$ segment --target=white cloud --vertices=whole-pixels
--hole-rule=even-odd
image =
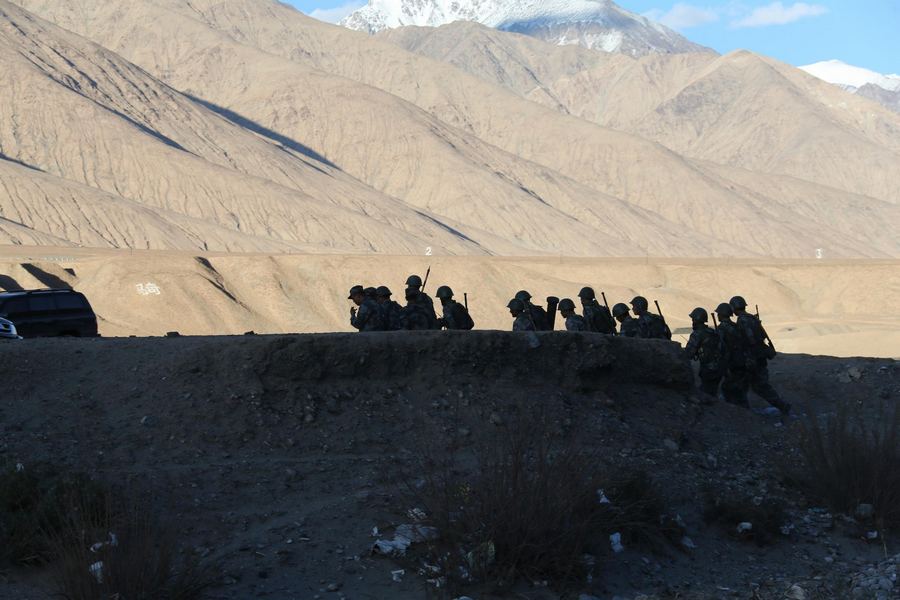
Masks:
[[[677,3],[670,10],[665,12],[659,9],[655,9],[645,13],[645,16],[675,30],[682,30],[715,22],[719,20],[719,15],[715,10],[695,6],[683,3]]]
[[[779,1],[755,9],[748,15],[731,23],[732,27],[738,28],[759,27],[789,24],[805,18],[819,16],[828,12],[828,8],[821,5],[800,2],[787,6]]]
[[[319,20],[334,23],[336,23],[351,13],[365,5],[366,1],[355,0],[351,0],[339,6],[331,8],[318,8],[309,13],[310,16]]]

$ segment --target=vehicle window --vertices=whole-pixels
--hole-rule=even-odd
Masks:
[[[56,296],[56,305],[59,310],[79,310],[87,308],[87,304],[84,298],[77,294],[60,294]]]
[[[28,303],[26,298],[22,297],[23,298],[13,298],[6,301],[3,306],[1,312],[11,317],[17,315],[28,313],[29,311]]]
[[[48,296],[33,296],[29,297],[29,304],[31,312],[52,311],[57,310],[52,296],[46,295]]]

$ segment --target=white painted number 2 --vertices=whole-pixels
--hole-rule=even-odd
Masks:
[[[425,252],[425,256],[432,256],[432,247],[426,247]]]

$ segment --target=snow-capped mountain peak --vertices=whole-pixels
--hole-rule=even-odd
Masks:
[[[341,24],[349,28],[374,33],[386,29],[413,25],[435,27],[461,20],[477,22],[490,27],[526,34],[560,45],[577,44],[609,52],[621,52],[638,56],[653,53],[671,53],[709,50],[693,43],[666,27],[623,9],[610,0],[369,0],[368,4],[345,18]]]
[[[855,91],[869,84],[874,85],[888,91],[895,92],[900,91],[900,75],[885,75],[863,68],[850,65],[838,60],[828,60],[805,66],[799,68],[814,76],[827,82]]]

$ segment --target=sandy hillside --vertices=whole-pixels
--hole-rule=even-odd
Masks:
[[[585,255],[748,255],[808,257],[824,246],[830,256],[895,256],[899,248],[889,232],[897,218],[895,205],[857,196],[851,199],[864,210],[846,211],[847,198],[838,193],[819,194],[819,185],[797,193],[821,199],[799,212],[757,176],[739,185],[709,163],[692,161],[636,136],[593,125],[542,106],[449,65],[407,52],[388,42],[315,21],[279,3],[242,1],[181,3],[168,0],[68,4],[23,0],[22,5],[119,53],[176,88],[238,114],[233,119],[258,125],[306,146],[353,177],[416,208],[429,210],[491,251],[503,245],[489,233],[508,243],[499,253],[559,253]],[[150,25],[164,20],[170,26],[160,29]]]
[[[34,288],[60,284],[71,285],[87,294],[101,319],[100,328],[103,336],[160,335],[173,330],[192,335],[301,332],[349,331],[347,290],[354,284],[387,285],[399,296],[407,275],[432,268],[428,291],[445,284],[452,286],[460,300],[468,292],[470,311],[479,329],[510,329],[511,321],[505,304],[520,289],[526,288],[536,297],[575,297],[584,284],[606,292],[610,303],[630,300],[637,293],[659,301],[680,343],[685,343],[689,321],[687,315],[696,305],[712,309],[738,292],[759,309],[780,350],[843,356],[900,356],[900,265],[895,261],[779,261],[755,262],[699,260],[571,259],[560,258],[388,257],[293,255],[194,255],[176,252],[102,252],[79,249],[5,248],[0,259],[0,288]]]
[[[655,140],[683,155],[773,174],[783,174],[895,203],[900,194],[900,179],[896,175],[900,151],[900,121],[894,113],[780,62],[744,50],[723,56],[706,53],[655,55],[639,58],[554,46],[528,37],[497,31],[472,23],[457,23],[438,28],[403,28],[384,32],[378,36],[409,50],[445,62],[539,102],[593,122]]]

